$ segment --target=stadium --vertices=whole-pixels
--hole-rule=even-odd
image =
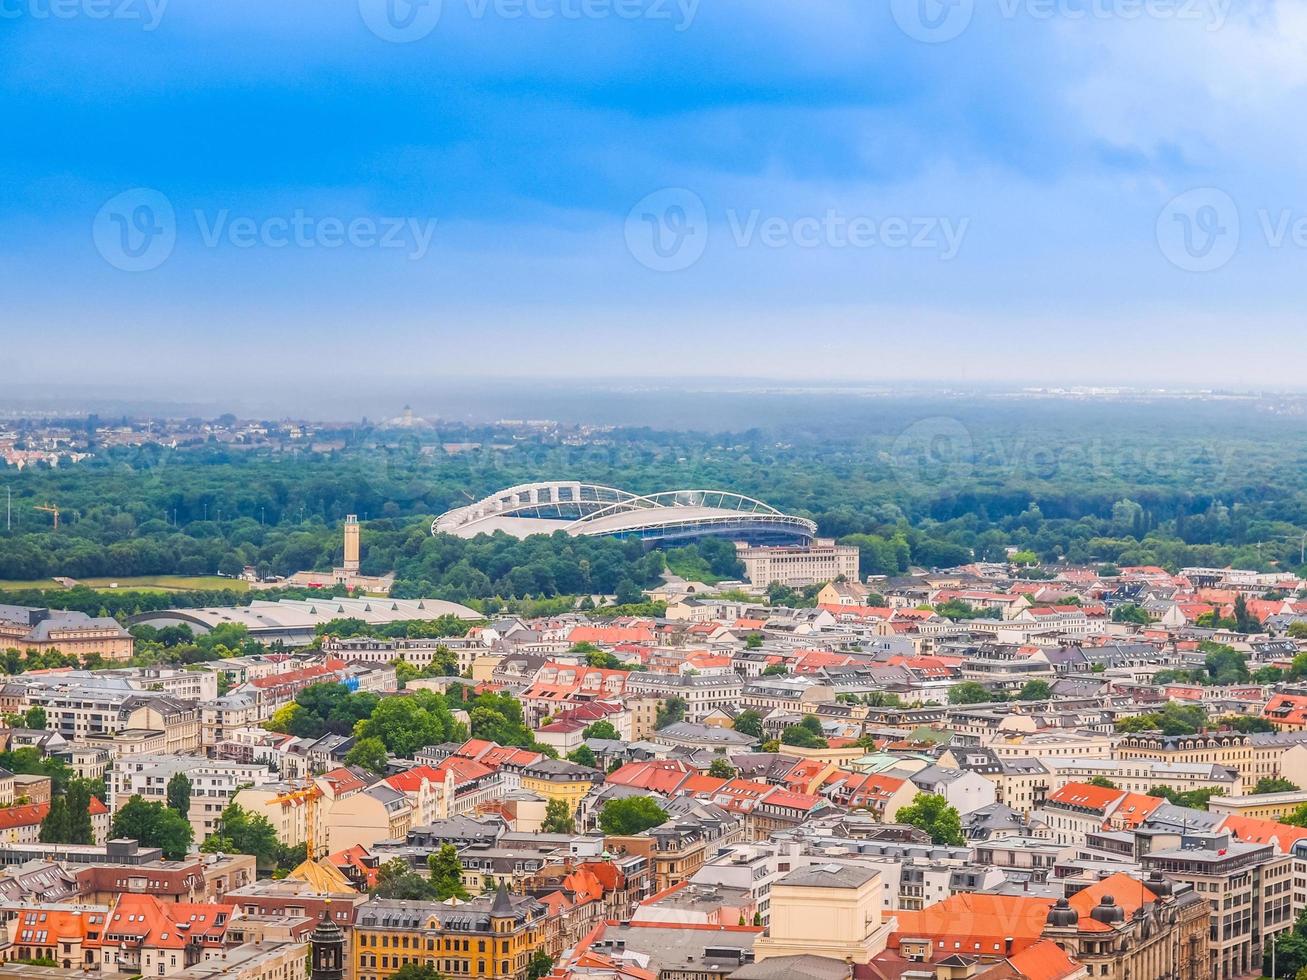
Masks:
[[[650,543],[687,541],[709,537],[721,537],[753,544],[808,544],[818,529],[813,521],[783,513],[758,500],[728,491],[704,490],[679,490],[640,495],[617,489],[576,482],[549,482],[515,486],[441,515],[432,523],[432,535],[444,533],[466,538],[503,531],[518,538],[561,531],[574,536],[608,536],[639,539]]]

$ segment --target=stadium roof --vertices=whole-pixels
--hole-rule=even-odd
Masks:
[[[758,500],[737,493],[715,490],[679,490],[640,495],[614,488],[568,481],[517,485],[441,515],[432,524],[432,535],[446,533],[466,538],[502,531],[516,537],[560,531],[577,536],[609,536],[655,541],[690,540],[712,536],[759,543],[807,543],[816,535],[816,523],[804,518],[787,515]]]

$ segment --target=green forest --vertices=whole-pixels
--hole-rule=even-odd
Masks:
[[[449,508],[519,482],[570,477],[642,492],[689,487],[732,489],[817,521],[822,534],[862,546],[864,575],[1002,559],[1009,545],[1031,552],[1042,563],[1201,565],[1298,568],[1307,518],[1307,442],[1299,422],[1250,412],[1223,413],[1203,402],[1133,410],[1089,405],[1018,409],[989,402],[970,408],[951,403],[948,416],[919,416],[933,408],[893,406],[881,417],[861,414],[856,431],[786,432],[703,433],[626,429],[607,430],[582,443],[541,435],[451,455],[439,447],[464,431],[380,435],[363,427],[346,432],[342,447],[329,452],[235,450],[216,444],[179,448],[110,449],[81,464],[0,472],[0,480],[13,493],[14,530],[0,533],[0,580],[27,581],[59,576],[236,575],[248,564],[265,576],[328,569],[341,561],[340,520],[350,512],[362,518],[365,573],[398,572],[397,596],[432,595],[456,600],[613,593],[633,603],[667,566],[690,577],[732,578],[740,571],[725,541],[647,553],[639,543],[543,535],[522,541],[500,536],[467,541],[429,534],[431,518]],[[249,601],[232,592],[160,596],[160,602]],[[58,531],[34,505],[54,501],[65,515]]]

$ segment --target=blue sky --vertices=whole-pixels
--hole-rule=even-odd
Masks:
[[[361,375],[415,381],[472,375],[732,375],[788,378],[1297,383],[1306,346],[1299,314],[1307,255],[1307,196],[1303,190],[1307,9],[1264,0],[427,0],[42,0],[0,0],[0,329],[24,382],[167,379],[188,385]]]

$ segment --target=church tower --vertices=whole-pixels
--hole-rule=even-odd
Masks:
[[[345,937],[343,931],[332,919],[331,905],[328,900],[323,918],[316,927],[310,937],[311,951],[311,980],[343,980],[345,973]]]

